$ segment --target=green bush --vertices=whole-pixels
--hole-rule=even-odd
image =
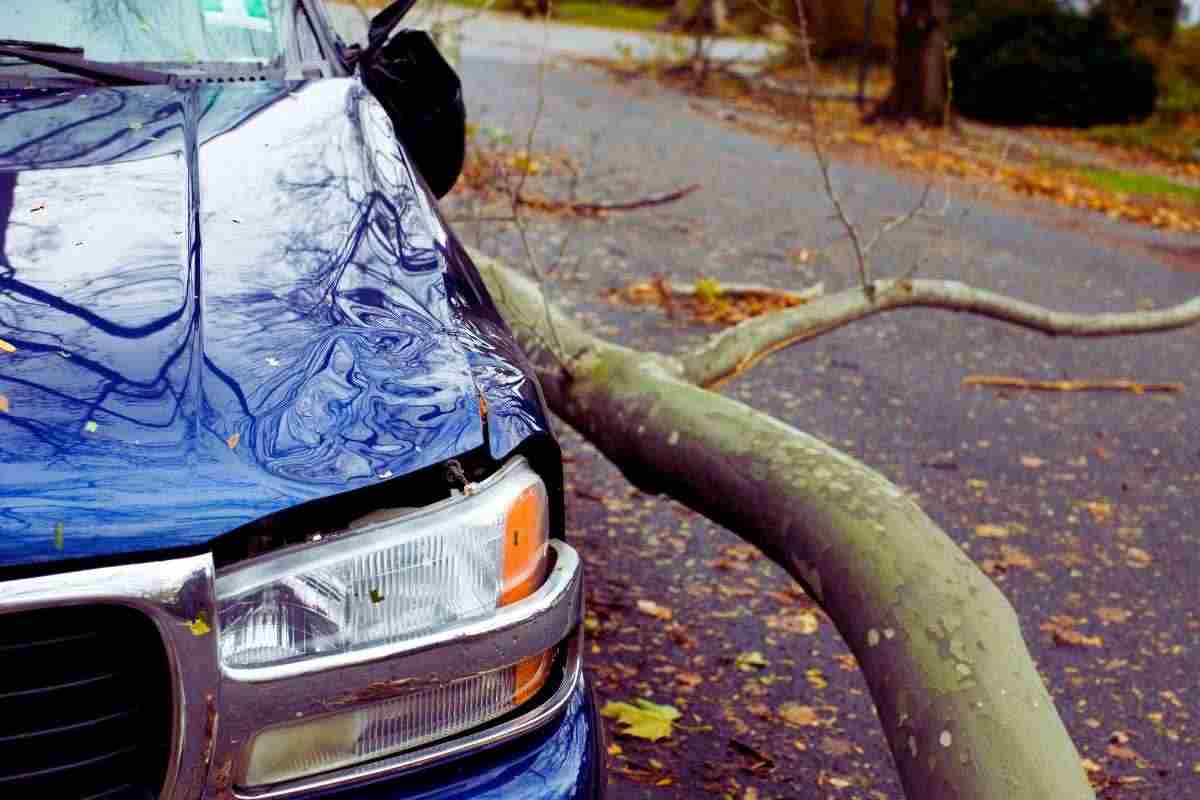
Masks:
[[[1030,14],[1000,16],[982,24],[968,25],[956,39],[952,67],[954,106],[965,116],[996,123],[1086,127],[1143,120],[1154,111],[1157,92],[1153,63],[1135,49],[1130,38],[1116,32],[1105,15],[1082,16],[1072,12],[1055,10]]]
[[[951,35],[957,39],[972,35],[982,28],[989,27],[1002,19],[1017,16],[1029,16],[1055,12],[1060,8],[1056,0],[951,0]]]

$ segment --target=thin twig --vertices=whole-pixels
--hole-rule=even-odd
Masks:
[[[526,226],[520,214],[522,191],[531,171],[522,168],[516,188],[510,192],[512,217],[528,262],[535,277],[540,285],[545,286],[545,277],[528,237]],[[527,156],[532,153],[535,135],[545,108],[545,73],[548,56],[549,22],[550,10],[548,6],[543,19],[543,37],[541,58],[539,60],[537,78],[537,103],[534,115],[527,135],[525,152]],[[547,326],[554,340],[551,352],[560,363],[565,352],[552,319],[550,301],[547,292],[542,292],[543,300],[543,312]]]
[[[873,293],[869,271],[868,254],[864,248],[856,226],[850,219],[833,184],[828,159],[821,144],[814,94],[817,77],[817,71],[811,48],[806,14],[802,0],[795,0],[798,19],[799,48],[808,78],[808,90],[805,104],[809,118],[809,138],[819,168],[826,193],[835,211],[836,216],[850,239],[855,255],[860,284],[869,298]]]
[[[630,201],[610,202],[591,202],[557,201],[547,198],[533,196],[519,195],[516,200],[522,205],[553,211],[570,211],[581,214],[591,214],[618,211],[630,211],[672,203],[700,189],[700,184],[693,184],[683,188],[665,193],[650,195]]]
[[[1074,392],[1085,391],[1127,391],[1135,394],[1156,393],[1182,393],[1186,387],[1181,382],[1158,383],[1147,383],[1123,379],[1102,379],[1090,380],[1084,379],[1062,380],[1032,380],[1014,377],[987,375],[971,375],[962,379],[961,384],[1003,388],[1044,391]]]
[[[918,203],[903,215],[892,220],[881,227],[867,243],[864,249],[867,256],[883,237],[905,225],[924,210],[934,182],[930,181],[925,186]]]

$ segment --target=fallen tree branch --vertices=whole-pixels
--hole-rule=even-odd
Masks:
[[[722,297],[774,297],[796,302],[808,302],[824,294],[824,283],[820,282],[800,290],[788,290],[757,284],[733,282],[720,282],[717,286],[717,296]],[[672,294],[690,296],[704,295],[708,291],[694,283],[676,283],[672,281],[663,281],[663,287]]]
[[[647,196],[633,200],[607,203],[599,202],[558,201],[538,195],[532,195],[521,193],[516,196],[517,202],[521,205],[545,211],[568,211],[583,215],[600,214],[617,211],[630,211],[669,204],[677,201],[701,189],[700,184],[693,184],[677,190]]]
[[[672,297],[699,298],[703,299],[772,298],[798,304],[811,301],[824,294],[824,283],[820,282],[800,290],[785,290],[758,284],[731,282],[702,281],[690,283],[679,283],[657,276],[649,280],[639,281],[617,289],[608,290],[606,294],[634,304],[668,304]]]
[[[530,280],[490,258],[475,256],[480,272],[538,371],[549,405],[645,491],[668,494],[755,545],[794,577],[830,617],[861,666],[908,798],[918,800],[1095,800],[1078,755],[1028,652],[1015,613],[1001,592],[927,515],[882,475],[821,441],[729,397],[700,388],[686,379],[683,364],[676,359],[619,346],[588,334]],[[563,354],[548,353],[543,346],[552,339],[540,326],[554,324]]]
[[[701,184],[692,184],[680,189],[660,194],[651,195],[631,201],[606,203],[600,202],[576,202],[571,204],[572,209],[583,213],[592,212],[629,211],[672,203],[697,191],[701,188]]]
[[[1087,313],[1058,311],[955,281],[918,279],[873,282],[873,298],[858,287],[819,298],[809,303],[745,321],[713,336],[705,345],[681,358],[687,378],[704,386],[745,370],[747,363],[759,361],[763,353],[780,349],[779,344],[802,340],[885,311],[919,307],[971,313],[1017,325],[1052,336],[1090,337],[1159,332],[1185,327],[1200,322],[1200,296],[1166,309],[1147,311]]]
[[[1182,393],[1185,389],[1184,384],[1176,382],[1164,383],[1145,383],[1122,379],[1092,380],[1030,380],[1016,377],[985,375],[973,375],[963,378],[962,384],[984,386],[998,388],[1011,388],[1027,390],[1068,392],[1089,391],[1127,391],[1135,394],[1156,393]]]

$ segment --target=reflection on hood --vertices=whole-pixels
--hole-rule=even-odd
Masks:
[[[419,469],[484,444],[479,395],[488,397],[491,450],[501,456],[529,434],[547,430],[536,393],[489,304],[464,277],[461,250],[444,228],[393,142],[387,117],[352,79],[177,90],[165,87],[0,93],[0,337],[14,349],[0,354],[0,392],[9,410],[0,414],[0,566],[196,544],[282,508]]]

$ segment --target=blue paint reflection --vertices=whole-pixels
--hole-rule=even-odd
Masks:
[[[274,511],[427,466],[483,444],[478,394],[488,397],[490,449],[499,457],[549,427],[531,374],[465,258],[396,146],[385,114],[356,81],[331,79],[310,83],[271,83],[178,90],[160,86],[69,92],[0,92],[0,337],[17,349],[0,357],[0,389],[10,408],[0,416],[0,566],[197,544]],[[54,545],[61,524],[64,548]]]

